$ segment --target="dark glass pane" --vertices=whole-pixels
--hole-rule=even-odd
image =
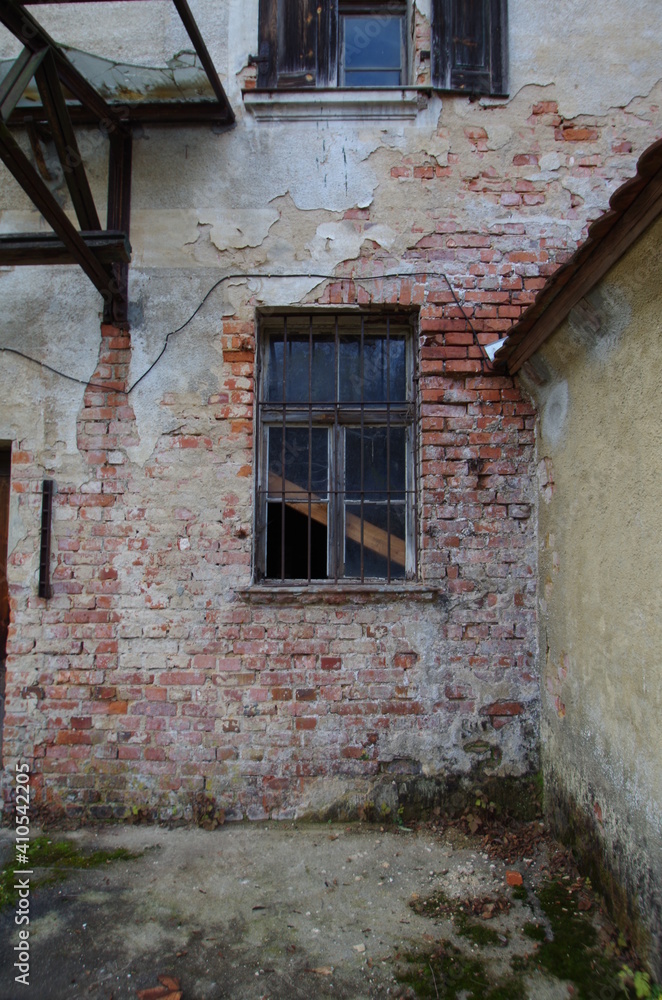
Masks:
[[[388,347],[386,337],[364,336],[363,364],[361,364],[361,336],[345,336],[340,339],[340,373],[339,402],[402,402],[406,400],[406,373],[405,342],[403,337],[389,338]],[[387,385],[390,386],[390,394],[387,393]],[[390,364],[388,359],[390,353]]]
[[[309,528],[308,512],[286,504],[284,522],[282,503],[270,502],[267,505],[267,562],[266,571],[268,579],[296,579],[303,580],[308,578]],[[310,579],[326,579],[328,575],[327,566],[327,525],[311,516],[310,523]],[[323,513],[326,519],[326,504]],[[322,516],[318,510],[318,517]]]
[[[396,83],[400,82],[399,76],[402,54],[402,17],[375,14],[370,16],[347,16],[343,17],[344,39],[344,65],[346,70],[367,69],[386,69],[399,71]]]
[[[309,433],[308,427],[286,427],[284,456],[285,460],[284,477],[289,486],[284,487],[289,494],[307,492],[310,485],[310,490],[315,497],[326,496],[328,487],[328,431],[324,428],[312,428]],[[268,446],[269,492],[272,497],[282,492],[283,460],[283,426],[269,427]]]
[[[387,427],[366,427],[363,431],[363,491],[365,500],[386,500],[388,496],[387,490],[390,485],[391,499],[404,500],[404,492],[406,488],[406,461],[405,430],[402,426],[390,427],[390,448],[387,443],[389,432]],[[345,441],[346,497],[348,501],[361,500],[361,428],[347,428]],[[390,481],[387,473],[390,464]]]
[[[335,402],[336,398],[335,383],[335,343],[333,337],[321,336],[313,336],[312,372],[312,402]]]
[[[345,577],[369,577],[388,578],[388,568],[389,536],[390,538],[390,575],[392,579],[404,578],[406,571],[406,561],[405,526],[406,512],[404,503],[390,503],[390,513],[386,504],[376,504],[364,503],[363,508],[363,529],[361,534],[361,504],[347,503],[346,507],[345,520]],[[363,574],[361,574],[361,537],[363,537]]]
[[[334,382],[335,366],[335,345],[332,337],[312,336],[312,367],[310,355],[310,339],[308,334],[294,333],[287,336],[287,351],[283,335],[271,336],[269,343],[267,391],[267,402],[306,403],[310,401],[319,402],[335,402]]]

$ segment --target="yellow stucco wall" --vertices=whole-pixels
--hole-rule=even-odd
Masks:
[[[540,405],[539,440],[540,617],[544,707],[543,742],[548,800],[562,826],[587,816],[601,858],[630,896],[633,915],[639,908],[650,933],[650,957],[660,973],[662,884],[662,465],[662,222],[660,218],[608,274],[571,315],[531,361],[539,386],[529,374],[522,377]]]

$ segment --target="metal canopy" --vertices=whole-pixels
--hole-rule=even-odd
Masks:
[[[123,95],[121,104],[105,98],[86,78],[63,47],[54,41],[25,7],[38,4],[89,3],[108,2],[102,0],[1,0],[0,22],[25,46],[0,83],[0,157],[55,233],[0,235],[0,265],[52,264],[78,264],[103,296],[105,321],[127,323],[132,141],[132,126],[153,125],[189,125],[206,122],[228,127],[236,118],[186,0],[172,1],[187,32],[212,94],[213,99],[140,101],[132,105]],[[106,230],[102,228],[75,135],[74,125],[95,125],[109,138],[109,169]],[[52,194],[42,175],[47,174],[39,145],[40,138],[54,142],[78,223],[77,229]],[[13,126],[26,127],[35,159],[34,165],[9,130]],[[21,102],[33,78],[41,101],[25,107]],[[146,0],[123,0],[137,4]]]

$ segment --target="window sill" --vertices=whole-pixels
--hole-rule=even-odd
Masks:
[[[427,100],[431,92],[429,88],[410,87],[359,89],[322,88],[284,91],[274,90],[246,90],[242,92],[245,107],[258,120],[271,121],[330,120],[415,120],[419,111],[427,107]]]
[[[263,603],[291,603],[299,601],[309,603],[319,601],[336,604],[350,603],[357,598],[366,598],[383,601],[408,599],[420,601],[434,601],[446,593],[441,587],[414,583],[389,584],[385,582],[374,581],[362,584],[304,584],[298,585],[284,584],[255,584],[237,591],[238,596],[250,602]]]

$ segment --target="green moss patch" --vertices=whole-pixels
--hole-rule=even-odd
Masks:
[[[535,961],[537,965],[558,979],[570,981],[575,988],[575,994],[579,1000],[593,1000],[596,994],[609,988],[615,996],[622,988],[618,978],[620,966],[616,959],[608,956],[598,944],[598,935],[590,918],[578,909],[578,895],[560,881],[551,881],[543,886],[538,893],[541,906],[549,921],[552,935],[552,940],[544,940],[536,954]]]
[[[30,887],[34,889],[64,879],[68,871],[94,868],[117,861],[131,860],[141,856],[120,847],[113,851],[99,850],[91,852],[83,852],[74,842],[67,840],[54,840],[42,834],[31,841],[28,852],[29,864],[33,870],[44,870],[30,877]],[[16,904],[17,895],[14,886],[16,879],[14,858],[4,866],[0,874],[0,908]]]
[[[526,994],[523,979],[512,974],[495,981],[488,964],[479,957],[467,956],[447,941],[443,941],[437,949],[430,953],[410,952],[401,957],[401,963],[396,972],[397,980],[413,989],[417,997],[433,997],[439,1000],[515,1000],[525,1000]]]

